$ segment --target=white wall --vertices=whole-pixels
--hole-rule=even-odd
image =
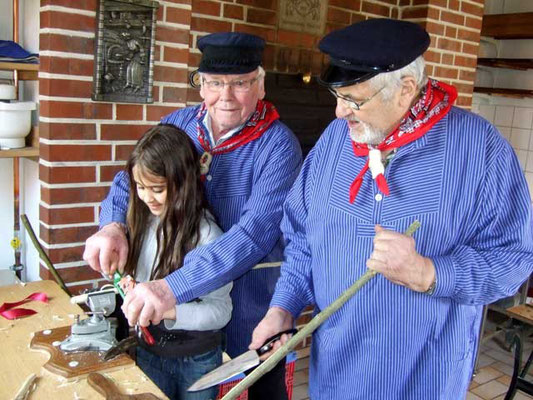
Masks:
[[[472,111],[478,113],[496,126],[512,145],[519,159],[526,177],[533,198],[533,98],[518,99],[505,97],[474,94],[473,99]],[[481,86],[533,90],[533,70],[521,71],[478,66],[476,80],[476,85]],[[481,57],[518,58],[526,58],[533,59],[533,39],[521,40],[494,40],[490,38],[482,38],[479,55]],[[533,12],[533,1],[513,0],[487,0],[485,7],[485,14],[515,13],[522,12]]]
[[[13,237],[14,216],[13,193],[13,159],[0,159],[0,206],[0,269],[6,269],[14,264],[14,257],[13,250],[10,245],[10,241]],[[20,213],[26,213],[37,235],[39,234],[39,221],[38,216],[40,197],[38,170],[38,162],[26,159],[20,159]],[[19,38],[19,44],[30,52],[39,52],[39,14],[40,0],[19,0],[20,7]],[[24,233],[24,229],[21,223],[22,257],[21,261],[25,268],[23,275],[28,280],[39,280],[39,263],[38,254],[28,237]],[[12,40],[12,0],[0,0],[1,11],[0,16],[0,40]],[[22,101],[38,101],[38,82],[21,82],[19,96]],[[0,78],[10,77],[10,73],[2,72]],[[38,119],[35,111],[32,117],[35,125]]]

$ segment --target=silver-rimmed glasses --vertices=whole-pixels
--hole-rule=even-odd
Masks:
[[[371,100],[385,88],[385,86],[384,86],[376,92],[371,96],[366,98],[359,101],[354,100],[337,93],[335,90],[330,87],[328,87],[328,89],[332,95],[343,102],[351,108],[358,111],[363,105]]]
[[[228,82],[217,80],[209,80],[203,79],[203,83],[209,90],[214,92],[218,92],[222,91],[225,86],[229,86],[233,91],[239,93],[248,92],[251,88],[254,83],[261,77],[259,75],[254,78],[246,80],[235,80]]]

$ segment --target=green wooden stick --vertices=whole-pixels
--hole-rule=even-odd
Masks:
[[[344,292],[331,304],[316,316],[297,333],[289,339],[290,340],[284,345],[227,393],[222,400],[234,400],[245,390],[257,381],[261,377],[272,369],[282,359],[309,335],[313,332],[326,320],[341,307],[370,280],[378,273],[373,270],[367,269],[367,271],[350,287]],[[416,219],[406,230],[405,235],[410,236],[420,227],[420,222]]]

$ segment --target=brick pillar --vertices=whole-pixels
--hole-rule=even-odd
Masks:
[[[52,262],[73,292],[91,285],[92,280],[101,278],[89,269],[82,260],[85,239],[97,230],[99,204],[107,193],[113,177],[122,167],[136,141],[147,128],[157,123],[162,116],[187,104],[187,66],[189,62],[189,36],[191,16],[191,0],[159,1],[160,7],[157,14],[156,41],[154,75],[154,104],[136,104],[97,102],[91,101],[97,0],[68,1],[64,0],[42,0],[40,12],[40,51],[41,57],[39,87],[40,101],[40,177],[41,183],[40,238]],[[51,278],[49,271],[41,264],[40,274],[43,279]]]

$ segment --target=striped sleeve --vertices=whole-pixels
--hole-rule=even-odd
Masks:
[[[472,217],[473,224],[470,228],[470,240],[455,247],[451,254],[434,257],[433,261],[436,268],[438,282],[434,296],[449,297],[461,304],[476,305],[487,304],[515,293],[523,282],[524,278],[532,273],[533,259],[533,242],[531,202],[524,177],[517,159],[511,147],[497,132],[494,128],[490,126],[487,138],[487,151],[485,155],[486,172],[477,200],[478,204]]]
[[[126,218],[129,196],[129,178],[126,171],[121,171],[115,176],[110,190],[107,196],[101,204],[101,207],[99,223],[100,229],[104,226],[112,222],[117,222],[126,223]]]

